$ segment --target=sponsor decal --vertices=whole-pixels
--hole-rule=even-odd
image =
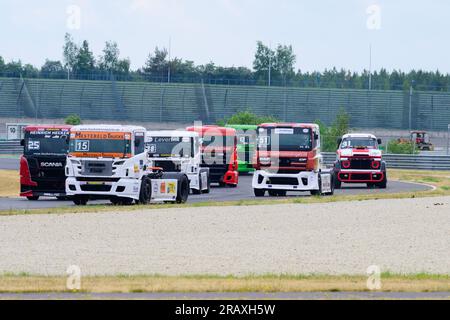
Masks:
[[[41,162],[40,165],[41,167],[50,168],[61,168],[63,167],[63,163],[59,162]]]
[[[176,194],[176,183],[174,182],[169,182],[167,185],[167,194]]]

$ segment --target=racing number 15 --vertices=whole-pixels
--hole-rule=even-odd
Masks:
[[[89,151],[89,141],[83,140],[79,140],[81,141],[76,141],[76,145],[75,150],[77,152],[84,152]]]

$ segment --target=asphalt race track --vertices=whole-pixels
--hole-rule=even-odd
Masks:
[[[227,201],[234,201],[255,199],[251,185],[252,175],[245,175],[240,177],[238,188],[220,188],[212,186],[211,194],[195,195],[190,195],[188,202]],[[365,185],[343,185],[343,188],[335,191],[335,195],[348,195],[372,193],[396,193],[428,190],[430,188],[423,185],[401,182],[390,181],[388,185],[387,189],[374,189],[368,190]],[[32,202],[22,198],[0,198],[0,210],[19,209],[53,208],[53,207],[70,206],[74,204],[70,201],[60,201],[50,198],[42,198],[41,200]],[[0,169],[17,170],[18,166],[18,159],[1,158],[0,161]],[[309,193],[300,193],[290,192],[287,197],[305,196],[309,196]],[[104,204],[110,202],[100,201],[93,201],[89,204]],[[264,199],[270,199],[267,195]]]

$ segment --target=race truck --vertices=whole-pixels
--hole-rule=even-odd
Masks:
[[[249,173],[254,171],[253,162],[252,164],[254,150],[256,145],[256,133],[257,125],[226,125],[226,127],[235,129],[237,133],[237,138],[238,142],[237,146],[238,158],[238,173]]]
[[[24,139],[20,141],[25,150],[20,160],[20,196],[25,197],[29,200],[33,201],[38,200],[41,196],[56,197],[60,200],[65,199],[65,172],[66,158],[68,150],[68,141],[70,126],[43,125],[45,126],[28,126],[24,128]]]
[[[210,193],[210,189],[209,168],[202,168],[201,165],[200,139],[198,133],[186,131],[149,131],[147,134],[147,141],[148,153],[153,167],[160,167],[166,172],[181,172],[187,175],[190,184],[190,188],[193,194]]]
[[[338,140],[337,158],[334,166],[335,188],[341,188],[342,183],[364,183],[370,188],[376,186],[380,188],[387,188],[387,183],[386,164],[382,159],[382,151],[378,148],[381,143],[381,139],[377,139],[373,134],[353,133],[347,134]]]
[[[286,196],[288,191],[292,191],[309,192],[313,195],[332,195],[334,191],[333,175],[331,170],[325,169],[322,165],[322,157],[320,151],[320,135],[319,126],[315,124],[287,123],[268,123],[258,126],[257,133],[257,147],[254,159],[254,165],[256,170],[253,177],[252,186],[256,197],[263,197],[267,190],[270,196]]]
[[[187,176],[182,173],[165,173],[159,168],[153,168],[145,144],[147,132],[145,128],[136,126],[104,125],[83,125],[73,127],[70,132],[69,151],[66,168],[66,194],[72,196],[75,205],[86,205],[89,200],[100,199],[107,199],[116,205],[129,205],[133,203],[146,204],[154,202],[172,202],[183,203],[187,201],[189,190],[189,182]]]
[[[201,141],[201,146],[202,162],[201,167],[209,169],[211,183],[217,183],[222,187],[228,186],[231,187],[237,187],[238,183],[238,179],[237,144],[236,129],[222,127],[211,125],[207,125],[205,126],[197,126],[189,127],[185,130],[192,132],[196,132],[199,134]]]

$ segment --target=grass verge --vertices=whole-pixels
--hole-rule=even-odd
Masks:
[[[446,171],[425,171],[403,170],[388,170],[389,180],[419,183],[435,186],[435,190],[399,193],[369,193],[362,195],[343,195],[327,197],[302,197],[278,199],[250,200],[191,203],[178,205],[174,204],[168,204],[145,206],[137,206],[115,207],[108,205],[91,205],[84,207],[68,207],[36,209],[17,210],[19,209],[0,210],[0,216],[9,215],[40,214],[88,213],[99,212],[119,212],[154,209],[221,206],[221,207],[232,206],[241,206],[287,204],[292,204],[325,203],[343,201],[362,201],[367,200],[398,199],[443,196],[450,196],[450,172]],[[3,175],[10,180],[0,181],[1,186],[6,192],[19,182],[12,181],[9,173],[0,171],[0,179]]]
[[[9,170],[0,170],[0,197],[16,197],[19,195],[20,187],[19,178],[19,174],[17,171]]]
[[[81,278],[81,292],[98,293],[143,293],[204,292],[262,292],[266,293],[277,292],[311,292],[368,291],[367,284],[367,278],[363,276],[338,276],[316,275],[269,275],[240,277],[228,276],[162,276],[158,275],[150,276],[135,276],[120,275],[116,276],[86,277]],[[450,275],[433,275],[429,274],[401,275],[386,273],[381,275],[381,291],[386,292],[450,292]],[[72,292],[66,288],[66,277],[56,277],[34,276],[24,274],[14,275],[7,275],[0,276],[0,293],[53,293]]]

